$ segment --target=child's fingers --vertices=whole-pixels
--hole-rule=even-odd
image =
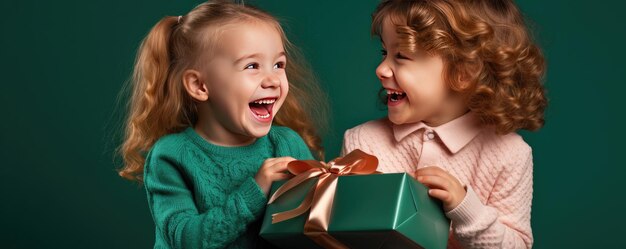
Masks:
[[[267,158],[269,159],[265,159],[262,164],[262,167],[270,167],[276,162],[277,158]]]
[[[280,160],[282,161],[278,161],[274,162],[274,164],[270,166],[272,172],[279,172],[286,171],[289,163],[290,162],[294,160]]]
[[[418,176],[417,179],[419,182],[427,186],[428,188],[433,189],[438,189],[449,190],[450,186],[450,182],[447,178],[440,176],[433,175],[430,175],[426,176]]]
[[[451,196],[449,192],[444,190],[438,189],[430,189],[428,192],[428,194],[432,197],[440,200],[445,203],[450,201]]]
[[[280,157],[278,158],[274,158],[274,160],[272,162],[273,165],[279,164],[288,163],[292,161],[297,160],[291,157]]]
[[[278,164],[285,162],[287,162],[287,163],[292,161],[295,160],[294,158],[290,157],[279,157],[277,158],[269,158],[264,161],[262,165],[262,167],[270,168],[274,167]]]
[[[435,175],[448,174],[444,170],[436,166],[430,166],[422,168],[421,168],[415,171],[415,175],[417,176],[424,175]]]
[[[412,171],[414,172],[407,172],[412,178],[417,179],[417,171]]]
[[[273,159],[276,159],[277,162],[282,161],[292,161],[296,160],[295,158],[287,156],[288,157],[278,157]]]
[[[274,163],[282,161],[292,161],[296,159],[292,157],[277,157],[275,158],[268,158],[263,162],[269,164],[271,163]]]
[[[285,180],[291,178],[291,175],[289,174],[283,173],[277,172],[279,173],[272,174],[272,181],[276,181]]]
[[[431,175],[435,176],[439,176],[447,179],[452,182],[456,183],[460,185],[461,184],[459,180],[454,176],[441,168],[434,166],[430,166],[417,170],[415,173],[416,178],[420,176],[431,176]]]

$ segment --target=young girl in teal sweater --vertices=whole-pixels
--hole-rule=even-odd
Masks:
[[[294,56],[295,51],[275,18],[253,7],[219,1],[203,3],[184,16],[169,16],[162,19],[154,26],[142,43],[137,56],[124,143],[121,150],[126,165],[119,171],[122,177],[144,183],[150,208],[156,227],[156,240],[154,248],[254,248],[258,241],[259,219],[264,209],[271,182],[290,177],[285,171],[287,163],[296,159],[313,159],[312,151],[322,156],[320,140],[312,123],[311,110],[324,110],[318,106],[324,102],[317,86],[308,72]]]

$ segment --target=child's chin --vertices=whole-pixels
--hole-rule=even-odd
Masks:
[[[388,115],[388,119],[394,124],[398,125],[405,124],[406,122],[406,118],[402,117],[401,115],[393,114],[389,113]]]
[[[271,127],[271,125],[266,125],[268,126],[260,127],[251,127],[247,133],[256,138],[259,138],[264,136],[268,134]]]

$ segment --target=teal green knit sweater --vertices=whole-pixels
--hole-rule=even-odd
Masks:
[[[311,152],[297,133],[287,127],[273,126],[268,135],[258,139],[251,145],[240,147],[225,147],[214,145],[206,141],[191,128],[179,133],[165,136],[159,139],[147,155],[144,173],[144,181],[148,202],[156,228],[155,249],[168,248],[253,248],[257,246],[261,219],[267,199],[253,178],[265,159],[274,157],[289,156],[302,160],[313,159]]]

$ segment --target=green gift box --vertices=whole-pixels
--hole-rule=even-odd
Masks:
[[[412,248],[443,249],[447,247],[450,222],[444,214],[440,202],[430,197],[427,188],[405,173],[393,174],[350,175],[338,177],[334,198],[330,212],[330,219],[328,225],[328,234],[350,248]],[[277,213],[296,208],[300,205],[309,191],[317,182],[317,177],[305,181],[285,193],[279,198],[267,206],[260,232],[260,236],[272,244],[281,248],[323,248],[303,233],[304,226],[310,212],[276,223],[272,224],[272,215]],[[273,184],[271,190],[272,194],[287,181],[280,181]]]

